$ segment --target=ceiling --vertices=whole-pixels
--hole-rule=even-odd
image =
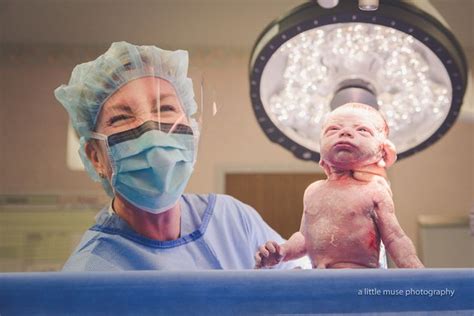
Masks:
[[[260,32],[272,21],[307,0],[0,0],[0,49],[20,45],[28,50],[30,45],[46,44],[77,46],[108,47],[111,42],[124,40],[136,44],[153,44],[165,49],[211,49],[238,50],[245,55],[249,54]],[[471,64],[474,57],[474,38],[473,33],[474,0],[406,0],[424,6],[432,4],[444,18],[463,47]],[[470,101],[463,106],[463,112],[469,114],[470,121],[474,121],[474,102]],[[474,94],[469,87],[466,98],[471,101]],[[343,1],[358,1],[356,0],[339,0]]]
[[[257,37],[266,25],[292,8],[306,1],[303,0],[131,0],[0,0],[0,43],[24,44],[39,43],[102,45],[115,41],[124,40],[139,44],[156,44],[164,48],[211,48],[220,47],[250,50]],[[474,16],[474,0],[432,0],[431,2],[445,18],[464,47],[470,49],[474,47],[473,27],[472,16]],[[424,3],[428,0],[418,0]]]

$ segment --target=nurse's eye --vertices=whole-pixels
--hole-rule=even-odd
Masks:
[[[117,115],[110,118],[107,122],[108,125],[112,125],[116,123],[121,121],[125,121],[134,118],[130,115],[124,114],[119,114],[121,115]]]
[[[161,105],[160,108],[160,112],[171,112],[169,111],[175,112],[177,111],[175,106],[171,105]]]

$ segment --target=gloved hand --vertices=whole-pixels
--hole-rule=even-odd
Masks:
[[[255,253],[255,269],[258,269],[266,267],[270,267],[275,265],[281,262],[285,255],[285,249],[276,242],[274,241],[267,241],[264,245],[260,246],[259,250]]]

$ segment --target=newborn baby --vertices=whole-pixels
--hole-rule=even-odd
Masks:
[[[424,267],[416,255],[415,248],[400,226],[394,212],[394,206],[384,168],[390,166],[396,159],[395,148],[388,139],[388,126],[380,113],[368,105],[356,103],[349,103],[337,108],[329,114],[322,128],[320,143],[321,158],[320,163],[328,176],[327,180],[314,182],[304,192],[304,209],[300,231],[292,235],[288,241],[280,245],[271,240],[261,247],[255,256],[257,268],[272,266],[280,262],[299,258],[307,254],[311,260],[313,268],[379,268],[379,251],[381,238],[388,252],[399,268],[419,268]]]

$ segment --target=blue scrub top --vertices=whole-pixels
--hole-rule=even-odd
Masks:
[[[109,271],[132,270],[189,270],[212,269],[252,269],[255,263],[254,256],[259,246],[270,240],[280,243],[284,242],[283,238],[266,224],[258,213],[251,207],[229,196],[212,194],[208,195],[187,194],[182,196],[179,202],[181,209],[181,236],[178,240],[166,241],[158,241],[146,238],[133,231],[128,224],[107,208],[102,209],[96,218],[96,224],[87,231],[76,249],[63,267],[63,271]],[[289,269],[299,266],[311,266],[306,256],[303,260],[281,263],[274,268]]]

